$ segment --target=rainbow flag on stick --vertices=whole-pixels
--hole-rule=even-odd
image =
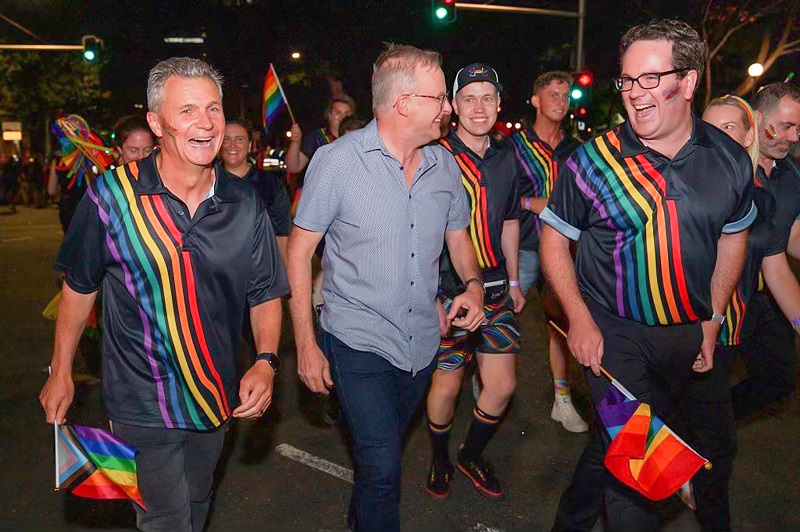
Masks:
[[[264,127],[266,130],[272,124],[280,111],[285,105],[294,124],[296,122],[284,92],[273,64],[271,62],[265,79],[263,91],[263,101],[262,112]]]
[[[597,412],[612,440],[604,460],[605,467],[620,481],[651,500],[662,500],[672,495],[684,484],[690,480],[701,467],[711,468],[711,463],[696,452],[658,418],[652,414],[650,405],[641,402],[601,366],[600,371],[612,384],[606,395],[597,406]],[[550,321],[552,327],[566,337],[565,333],[554,323]]]
[[[135,458],[136,449],[114,435],[104,430],[77,425],[55,425],[56,475],[56,489],[69,489],[72,494],[82,497],[98,499],[130,499],[144,509],[146,508],[138,488]]]

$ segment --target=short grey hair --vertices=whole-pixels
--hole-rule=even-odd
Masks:
[[[771,115],[773,111],[777,108],[782,98],[787,97],[796,103],[800,105],[800,88],[792,84],[784,82],[774,82],[760,88],[753,99],[753,108],[765,115]]]
[[[415,75],[417,68],[433,69],[441,67],[441,55],[435,51],[424,50],[408,45],[400,45],[392,43],[387,43],[385,51],[380,54],[373,66],[372,85],[372,108],[374,114],[388,109],[393,103],[399,94],[415,92],[416,87]]]
[[[706,44],[695,29],[683,21],[675,20],[660,20],[632,27],[626,33],[623,37],[620,44],[620,62],[621,64],[629,47],[635,42],[644,40],[649,41],[666,41],[672,45],[672,63],[673,69],[680,69],[695,70],[698,76],[698,80],[702,78],[704,70],[707,51]],[[685,72],[680,72],[677,77],[681,78],[685,77]]]
[[[147,87],[147,96],[148,110],[154,112],[158,111],[163,99],[164,86],[169,78],[175,76],[192,79],[207,78],[214,82],[218,89],[222,100],[222,85],[223,79],[218,71],[202,60],[188,57],[174,57],[159,62],[149,71]]]

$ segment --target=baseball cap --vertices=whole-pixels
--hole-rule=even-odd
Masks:
[[[500,93],[503,90],[496,71],[488,65],[480,63],[473,63],[459,70],[455,77],[453,88],[453,97],[465,86],[470,83],[479,81],[488,82],[495,86]]]

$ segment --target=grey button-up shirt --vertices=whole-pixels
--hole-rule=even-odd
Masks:
[[[316,152],[307,170],[302,194],[294,223],[303,229],[326,234],[325,240],[322,327],[353,349],[376,353],[400,369],[415,373],[431,364],[439,343],[438,319],[435,306],[439,260],[443,247],[445,230],[460,230],[468,226],[468,210],[457,164],[451,154],[439,145],[426,146],[410,190],[406,185],[402,164],[388,152],[378,132],[376,119],[364,128],[348,134]]]

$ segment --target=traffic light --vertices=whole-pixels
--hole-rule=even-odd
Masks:
[[[588,71],[576,73],[575,80],[578,85],[584,87],[588,87],[592,85],[593,79],[592,73]]]
[[[434,23],[445,24],[453,23],[456,19],[456,5],[455,7],[456,0],[431,0],[431,12]]]
[[[96,62],[100,59],[101,51],[103,47],[103,40],[93,35],[85,35],[82,37],[83,55],[85,61],[92,63]]]

